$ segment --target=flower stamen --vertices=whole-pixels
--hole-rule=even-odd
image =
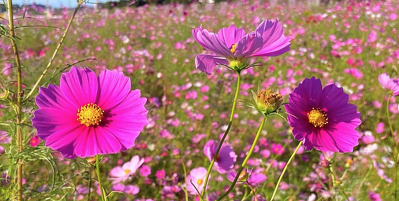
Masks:
[[[77,116],[78,116],[77,120],[81,122],[81,124],[88,126],[86,127],[93,126],[98,126],[102,120],[104,115],[104,110],[103,110],[96,104],[90,103],[83,106],[79,109],[78,110]]]
[[[309,123],[314,124],[312,125],[316,128],[318,127],[320,128],[328,124],[328,118],[326,112],[325,112],[319,108],[311,108],[313,109],[309,112],[307,114],[309,121]]]
[[[231,48],[230,47],[230,51],[234,54],[236,50],[236,44],[233,44]]]
[[[203,183],[203,179],[198,179],[197,182],[198,185],[201,185]]]

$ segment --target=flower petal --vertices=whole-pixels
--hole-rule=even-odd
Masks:
[[[81,69],[74,67],[67,73],[63,73],[61,77],[60,86],[62,91],[64,95],[74,106],[79,108],[84,105],[90,103],[95,103],[97,97],[98,83],[96,74],[91,70],[89,68]]]
[[[81,125],[77,125],[75,126],[69,126],[62,128],[58,129],[58,130],[47,137],[45,144],[46,146],[58,151],[64,156],[68,158],[72,158],[76,157],[75,153],[74,152],[74,148],[76,147],[77,141],[84,131],[84,129]]]
[[[214,68],[216,66],[220,64],[227,65],[229,64],[228,60],[222,58],[217,56],[202,54],[200,54],[196,56],[195,61],[196,68],[197,68],[206,73],[209,75],[210,75]]]
[[[113,107],[119,103],[128,95],[131,88],[131,83],[129,77],[123,75],[123,73],[116,70],[111,71],[109,70],[105,70],[100,74],[98,78],[99,88],[99,92],[98,101],[96,101],[100,107],[104,110],[106,110]]]
[[[222,147],[219,153],[219,157],[215,165],[216,166],[219,173],[225,173],[231,169],[233,167],[236,160],[237,155],[235,154],[233,150],[230,146],[227,145]]]
[[[240,57],[248,57],[259,50],[262,46],[262,36],[257,32],[251,32],[243,37],[237,44],[235,51],[235,56]]]
[[[69,100],[65,98],[60,87],[56,85],[49,85],[47,88],[43,87],[39,87],[39,94],[36,96],[35,101],[39,108],[47,108],[58,109],[66,112],[70,112],[72,111],[77,112],[78,108],[78,107],[74,106]]]
[[[34,112],[34,116],[32,119],[32,123],[35,128],[36,128],[37,132],[37,134],[41,139],[46,140],[48,136],[49,136],[58,131],[70,127],[70,128],[74,128],[80,125],[80,123],[76,120],[77,116],[76,113],[62,110],[55,108],[42,108],[44,109],[39,109]]]
[[[119,152],[121,150],[122,146],[118,139],[116,138],[110,133],[106,130],[100,126],[95,127],[89,127],[85,128],[84,133],[78,140],[79,142],[75,149],[75,154],[80,157],[84,158],[94,156],[98,154],[111,154]]]
[[[205,48],[215,53],[225,57],[233,57],[234,55],[222,40],[220,40],[217,34],[208,32],[206,29],[198,28],[197,28],[192,31],[192,33],[196,41]]]
[[[262,38],[262,47],[255,52],[250,56],[277,56],[282,54],[290,50],[290,39],[284,36],[282,24],[277,21],[279,20],[275,20],[274,22],[270,20],[265,20],[267,21],[264,21],[259,25],[255,31],[256,32],[260,34]]]
[[[240,28],[240,29],[237,28],[233,25],[232,25],[227,28],[223,28],[219,30],[218,35],[219,39],[224,42],[224,43],[227,47],[227,48],[231,49],[231,47],[235,44],[242,38],[246,35],[245,30]]]

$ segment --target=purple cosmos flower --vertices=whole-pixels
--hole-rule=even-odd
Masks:
[[[323,89],[320,80],[313,77],[310,79],[306,79],[295,89],[293,93],[289,95],[289,103],[284,106],[288,115],[288,124],[294,128],[292,132],[296,140],[302,141],[306,150],[310,150],[314,148],[320,151],[345,152],[352,152],[354,146],[358,145],[358,141],[360,134],[354,129],[361,124],[360,115],[355,105],[348,103],[348,95],[344,93],[342,88],[338,88],[335,84],[330,84]]]
[[[267,176],[261,173],[252,172],[245,169],[245,170],[242,171],[238,179],[238,181],[242,182],[245,181],[250,185],[252,186],[256,186],[256,185],[264,182],[267,178]],[[227,173],[226,176],[229,181],[233,182],[237,174],[237,172],[233,171],[231,171]]]
[[[195,195],[199,194],[198,193],[197,190],[201,193],[204,187],[205,181],[204,182],[207,172],[207,171],[205,168],[201,167],[197,168],[196,168],[190,171],[190,173],[187,177],[187,190],[190,194]]]
[[[34,112],[33,125],[37,130],[37,135],[45,141],[45,145],[60,152],[66,157],[70,158],[79,157],[89,157],[101,154],[117,153],[132,148],[136,139],[140,132],[147,123],[147,111],[143,104],[147,103],[145,98],[140,98],[140,91],[136,90],[130,91],[131,87],[130,78],[126,77],[122,72],[105,70],[98,76],[91,70],[87,68],[83,69],[72,67],[68,73],[64,73],[61,77],[60,86],[54,85],[50,85],[46,88],[41,87],[36,100],[39,109]]]
[[[222,146],[216,159],[214,164],[217,169],[219,173],[224,173],[233,168],[235,162],[237,157],[231,146],[227,145],[222,145]],[[207,156],[210,161],[212,161],[213,157],[217,150],[218,144],[218,143],[213,140],[209,140],[205,145],[203,149],[203,153]]]
[[[196,56],[196,67],[207,74],[211,74],[211,73],[215,66],[219,64],[226,65],[230,64],[230,67],[235,70],[241,70],[248,67],[247,60],[250,57],[278,56],[286,52],[290,49],[290,39],[284,36],[282,24],[277,21],[265,20],[253,32],[246,34],[245,30],[237,28],[233,25],[232,25],[227,28],[221,28],[217,34],[209,32],[201,27],[194,29],[192,33],[196,41],[202,46],[208,50],[216,54],[216,56],[214,55],[200,54]]]
[[[113,183],[117,183],[122,182],[129,178],[129,176],[133,175],[137,170],[144,162],[144,158],[140,159],[139,156],[135,156],[133,157],[132,157],[131,161],[125,163],[122,167],[118,166],[114,168],[110,171],[111,180],[113,180]]]
[[[378,79],[383,88],[390,91],[393,94],[391,95],[398,96],[399,94],[399,79],[391,79],[389,75],[385,73],[379,75]]]

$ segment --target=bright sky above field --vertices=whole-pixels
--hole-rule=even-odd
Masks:
[[[13,0],[13,4],[19,4],[17,5],[28,4],[33,4],[33,3],[45,5],[47,4],[47,2],[53,7],[59,7],[64,6],[71,7],[75,7],[77,3],[76,2],[78,1],[74,0]],[[106,2],[110,0],[89,0],[87,5],[89,6],[94,5],[89,3],[103,2]]]

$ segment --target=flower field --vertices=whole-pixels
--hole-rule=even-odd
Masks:
[[[0,18],[0,161],[0,200],[143,200],[302,200],[306,201],[327,200],[399,200],[399,108],[396,98],[399,94],[399,1],[345,1],[311,5],[304,1],[293,3],[255,0],[208,4],[192,3],[187,5],[175,4],[105,9],[95,9],[86,6],[86,2],[78,1],[78,9],[59,9],[48,12],[41,7],[33,6],[14,11],[13,25],[7,18]],[[17,45],[17,55],[13,44]]]

